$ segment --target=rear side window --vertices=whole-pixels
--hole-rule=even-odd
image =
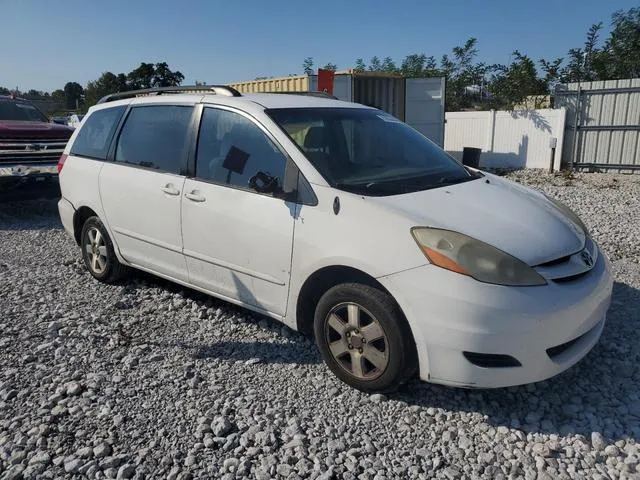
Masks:
[[[36,107],[30,104],[22,102],[15,102],[3,100],[4,101],[0,101],[0,120],[32,121],[44,122],[48,121],[47,117],[42,114]]]
[[[177,174],[181,173],[185,164],[190,140],[190,125],[193,107],[187,106],[175,106],[159,105],[132,108],[126,120],[119,137],[115,157],[115,161],[164,171]]]
[[[250,180],[258,173],[266,174],[275,179],[281,188],[283,185],[287,159],[278,148],[257,125],[242,115],[229,111],[210,108],[205,108],[202,118],[197,152],[196,167],[196,177],[225,185],[230,185],[246,189],[250,188]]]
[[[78,133],[70,152],[73,155],[82,156],[102,160],[106,159],[110,143],[115,130],[120,119],[126,108],[124,105],[116,107],[103,109],[93,112],[89,117],[84,125]]]

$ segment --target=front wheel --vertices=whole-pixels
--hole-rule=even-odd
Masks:
[[[93,277],[102,282],[107,283],[113,283],[127,274],[127,267],[121,264],[118,260],[114,250],[112,242],[101,220],[96,216],[92,216],[86,220],[83,226],[81,234],[81,247],[83,258],[85,265]]]
[[[314,320],[314,331],[317,345],[325,362],[335,375],[350,386],[366,392],[383,392],[395,390],[415,372],[417,367],[417,354],[409,326],[396,303],[387,293],[367,285],[352,283],[335,286],[327,291],[321,298],[317,305]]]

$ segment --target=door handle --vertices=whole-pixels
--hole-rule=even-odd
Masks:
[[[194,202],[205,202],[206,198],[198,193],[196,190],[194,190],[188,193],[185,193],[185,197],[190,200]]]
[[[180,194],[180,190],[176,188],[171,184],[168,184],[159,188],[165,193],[169,195],[176,196]]]

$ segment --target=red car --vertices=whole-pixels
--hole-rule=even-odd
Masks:
[[[57,176],[57,163],[73,131],[71,127],[50,122],[47,116],[27,100],[9,96],[0,96],[0,190],[21,180],[32,178],[53,177]]]

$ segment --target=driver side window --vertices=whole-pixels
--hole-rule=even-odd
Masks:
[[[223,185],[229,185],[245,189],[250,189],[250,180],[260,172],[265,173],[278,180],[278,185],[282,188],[287,160],[282,153],[256,124],[244,116],[234,112],[206,107],[203,112],[199,134],[196,159],[196,177],[200,179]]]

